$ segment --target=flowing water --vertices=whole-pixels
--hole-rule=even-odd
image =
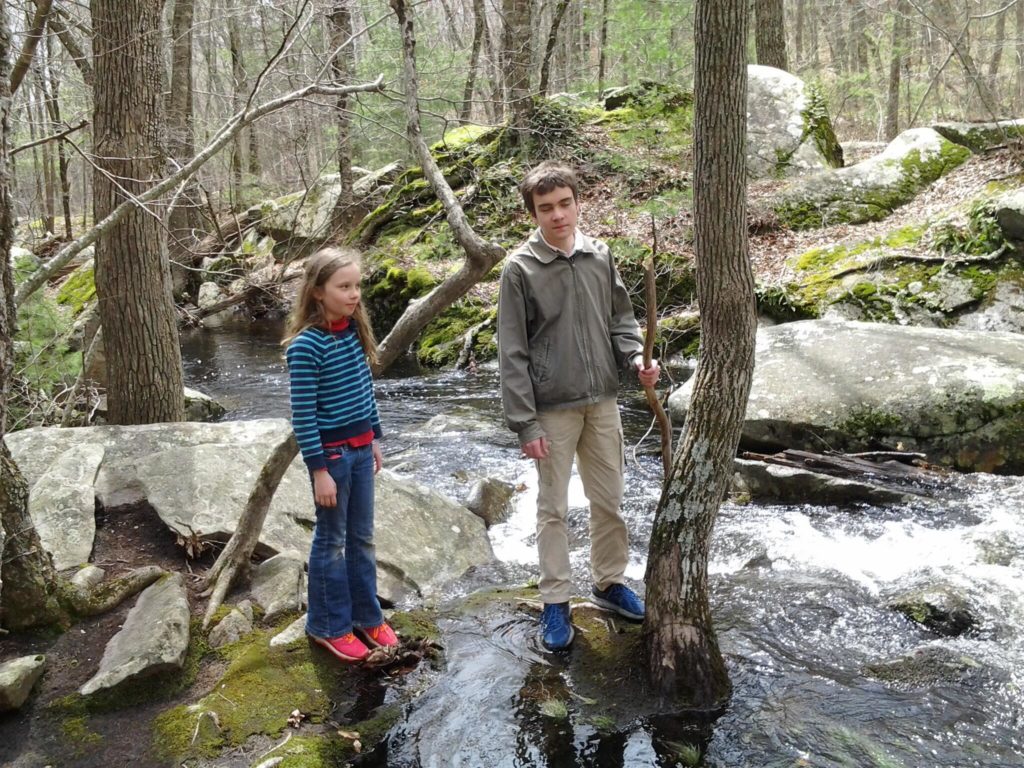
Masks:
[[[534,616],[485,611],[472,617],[453,611],[443,618],[446,671],[433,687],[416,700],[386,743],[366,760],[369,765],[484,768],[511,766],[666,766],[698,764],[693,748],[703,753],[701,765],[722,767],[873,766],[883,768],[1024,766],[1024,478],[960,477],[931,502],[883,509],[723,504],[716,527],[710,566],[713,613],[734,688],[727,712],[709,727],[693,729],[684,746],[661,724],[640,719],[628,728],[606,732],[575,714],[563,659],[544,652],[537,642]],[[472,374],[404,372],[378,381],[387,466],[454,498],[463,498],[475,478],[491,476],[525,486],[508,521],[489,530],[500,565],[452,588],[454,597],[482,584],[522,584],[536,577],[532,505],[537,481],[530,462],[519,458],[513,436],[502,427],[496,372],[488,368]],[[228,406],[228,418],[287,416],[287,378],[274,326],[186,334],[182,342],[188,381]],[[630,456],[624,510],[630,529],[632,551],[627,577],[640,588],[660,475],[655,440],[648,437],[636,462]],[[886,606],[893,594],[919,586],[942,586],[966,598],[978,623],[970,633],[951,638],[935,636]],[[587,587],[587,520],[582,489],[576,477],[570,490],[572,559],[577,586]],[[865,669],[916,654],[923,660],[923,674],[939,678],[885,683]],[[642,397],[636,392],[623,403],[627,444],[634,445],[649,426]],[[539,714],[529,692],[539,686],[568,688],[568,712]]]

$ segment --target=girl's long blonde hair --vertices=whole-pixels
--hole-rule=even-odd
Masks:
[[[314,297],[314,290],[323,287],[327,280],[338,270],[350,265],[361,267],[361,256],[355,249],[331,246],[321,249],[307,259],[301,284],[296,301],[290,314],[282,344],[285,348],[301,333],[311,327],[327,328],[328,324],[322,303]],[[361,299],[351,319],[356,333],[369,363],[374,364],[377,359],[377,344],[366,309]]]

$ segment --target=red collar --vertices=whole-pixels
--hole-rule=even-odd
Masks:
[[[348,317],[342,317],[341,319],[329,322],[328,325],[328,329],[332,332],[337,332],[346,330],[349,326],[350,321]]]

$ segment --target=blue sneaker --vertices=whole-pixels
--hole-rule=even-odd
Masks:
[[[636,621],[643,621],[645,613],[645,605],[633,590],[622,584],[612,584],[605,590],[601,590],[595,585],[592,590],[592,602],[601,607],[617,613],[626,618]]]
[[[554,604],[545,604],[540,620],[543,644],[547,649],[555,651],[565,649],[570,645],[574,637],[574,629],[572,625],[569,602]]]

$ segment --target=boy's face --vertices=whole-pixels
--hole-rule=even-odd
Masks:
[[[546,241],[552,245],[560,247],[574,239],[578,216],[578,206],[570,187],[557,187],[543,195],[534,191],[533,199],[535,212],[532,216],[534,222],[539,226]]]

